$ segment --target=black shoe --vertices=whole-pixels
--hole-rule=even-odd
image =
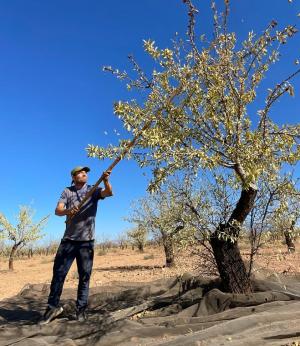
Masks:
[[[86,309],[79,309],[81,310],[77,310],[76,313],[76,317],[77,321],[82,322],[86,321],[87,320],[87,316],[85,310]]]
[[[45,325],[49,323],[57,317],[63,312],[63,307],[47,307],[47,308],[42,318],[39,322],[40,325]]]

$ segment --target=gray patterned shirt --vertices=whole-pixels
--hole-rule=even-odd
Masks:
[[[102,188],[98,187],[91,197],[87,200],[80,210],[72,219],[67,225],[66,223],[66,229],[64,234],[63,239],[67,239],[79,241],[85,241],[94,240],[95,236],[95,219],[97,211],[97,207],[99,198],[104,199],[101,195]],[[86,194],[92,187],[92,186],[85,184],[82,188],[77,190],[75,186],[73,185],[64,189],[59,200],[59,203],[64,203],[66,208],[69,209],[79,204]]]

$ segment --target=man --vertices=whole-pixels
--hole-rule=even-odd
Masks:
[[[83,321],[87,318],[85,312],[88,301],[89,284],[93,263],[95,228],[95,220],[97,209],[98,200],[113,195],[111,186],[108,180],[111,172],[109,171],[103,173],[103,177],[104,189],[98,187],[91,197],[84,203],[79,211],[78,205],[87,193],[93,187],[87,184],[89,168],[87,167],[78,166],[71,171],[72,185],[64,190],[59,200],[54,213],[59,216],[66,216],[67,220],[65,232],[59,247],[54,261],[53,274],[48,301],[48,306],[40,324],[47,324],[62,313],[63,309],[59,304],[65,278],[75,258],[76,258],[79,279],[76,306],[76,317],[79,321]]]

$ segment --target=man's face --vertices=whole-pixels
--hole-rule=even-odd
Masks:
[[[87,177],[87,172],[83,170],[78,172],[77,172],[72,176],[74,177],[72,177],[75,184],[78,183],[86,183],[87,181],[88,175]]]

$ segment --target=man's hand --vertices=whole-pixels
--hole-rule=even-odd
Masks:
[[[110,173],[111,175],[111,171],[105,171],[105,173],[104,171],[102,175],[103,179],[103,182],[107,182],[109,179]]]
[[[72,216],[78,212],[79,210],[80,209],[76,206],[73,207],[73,208],[65,210],[66,215],[68,216]]]
[[[79,211],[79,210],[78,206],[74,206],[74,207],[69,209],[65,209],[65,204],[60,202],[59,202],[55,210],[55,215],[60,216],[67,216],[71,217]]]
[[[111,184],[109,182],[109,177],[111,173],[111,170],[106,170],[108,171],[103,172],[102,177],[105,189],[103,190],[101,190],[101,196],[102,198],[109,197],[113,195],[112,190]]]

